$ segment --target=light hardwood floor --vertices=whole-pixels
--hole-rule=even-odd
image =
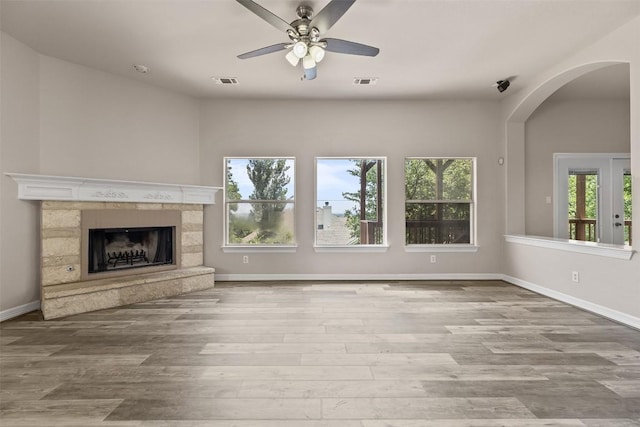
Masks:
[[[435,282],[219,283],[211,290],[44,322],[36,312],[0,324],[0,425],[5,426],[349,427],[488,426],[640,426],[640,332],[564,304],[499,281],[441,281]]]

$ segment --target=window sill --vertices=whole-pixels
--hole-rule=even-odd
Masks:
[[[225,253],[295,253],[297,250],[297,245],[269,245],[271,246],[263,245],[246,245],[242,246],[222,246],[222,251]]]
[[[316,245],[313,250],[317,253],[384,253],[388,251],[389,245],[360,245],[338,246],[320,246]]]
[[[418,244],[414,245],[405,245],[405,252],[412,253],[436,252],[442,253],[474,253],[478,251],[479,247],[475,245],[465,244],[431,244],[421,245]]]
[[[634,254],[634,250],[629,246],[606,244],[555,238],[540,236],[518,235],[505,235],[505,241],[511,243],[516,243],[529,246],[533,246],[572,252],[626,260],[630,260]]]

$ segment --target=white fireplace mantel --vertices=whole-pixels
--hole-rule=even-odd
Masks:
[[[206,205],[215,203],[215,193],[222,188],[218,187],[157,183],[73,177],[66,177],[30,174],[12,173],[5,173],[18,183],[18,198],[22,200],[49,200],[74,201],[119,202],[201,204]]]

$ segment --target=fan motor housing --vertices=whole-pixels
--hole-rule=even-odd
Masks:
[[[311,6],[302,4],[297,7],[296,12],[297,16],[301,19],[305,19],[310,20],[313,14],[313,10]]]

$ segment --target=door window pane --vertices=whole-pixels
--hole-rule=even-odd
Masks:
[[[569,216],[568,220],[569,234],[569,238],[573,240],[589,241],[598,242],[598,226],[597,222],[598,210],[598,176],[597,171],[585,171],[569,170],[568,202],[569,204],[568,210]]]
[[[624,170],[623,182],[624,212],[624,244],[631,246],[632,244],[632,178],[630,170]]]

